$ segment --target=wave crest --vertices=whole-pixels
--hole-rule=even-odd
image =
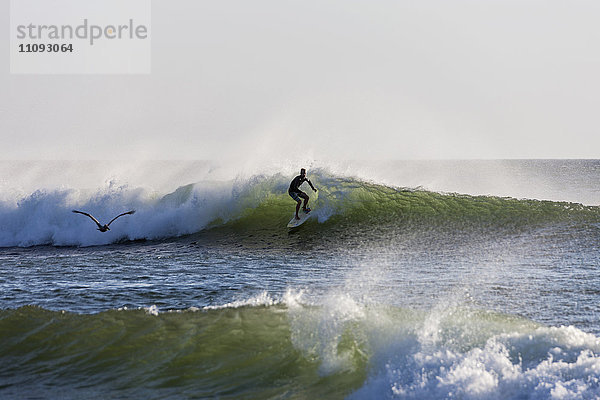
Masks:
[[[170,193],[163,195],[142,188],[112,187],[94,192],[72,189],[48,191],[40,190],[11,202],[6,200],[0,202],[0,218],[3,222],[3,228],[0,232],[0,246],[65,245],[100,245],[125,241],[162,239],[186,235],[217,227],[232,228],[236,233],[251,231],[281,231],[293,213],[296,204],[287,196],[288,177],[277,174],[223,182],[208,181],[185,185]],[[313,170],[312,179],[320,192],[314,194],[309,190],[314,218],[319,226],[334,226],[337,230],[352,229],[360,225],[379,226],[410,224],[425,226],[479,226],[510,227],[552,222],[598,223],[600,219],[599,207],[571,203],[438,193],[423,190],[391,187],[361,180],[332,175],[322,170]],[[135,216],[120,218],[106,234],[96,231],[94,224],[86,218],[70,213],[73,208],[86,210],[103,222],[128,209],[137,209]]]

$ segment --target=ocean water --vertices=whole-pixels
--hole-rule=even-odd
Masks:
[[[287,164],[235,167],[214,162],[0,162],[0,399],[105,399],[109,398],[172,399],[187,398],[268,399],[600,399],[600,160],[508,160],[504,161],[406,161]],[[311,194],[312,218],[297,230],[285,228],[295,207],[285,190],[302,165],[319,191]],[[100,233],[89,218],[71,212],[72,208],[92,212],[102,223],[131,208],[137,212],[114,221],[109,232]]]

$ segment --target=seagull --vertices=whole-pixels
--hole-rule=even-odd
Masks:
[[[101,232],[105,232],[109,230],[110,230],[109,225],[118,218],[125,215],[134,214],[136,210],[133,210],[120,214],[112,219],[108,224],[102,225],[95,217],[88,213],[80,211],[74,210],[71,211],[74,213],[76,213],[85,215],[92,219],[97,225],[98,226],[97,230]]]

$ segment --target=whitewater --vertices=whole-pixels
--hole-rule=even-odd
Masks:
[[[600,162],[596,160],[309,162],[238,166],[233,163],[160,161],[150,162],[0,162],[0,394],[1,398],[178,398],[521,399],[594,399],[600,397],[600,333],[599,312]],[[302,166],[319,192],[309,191],[314,216],[297,231],[284,228],[295,208],[286,188]],[[136,214],[119,218],[102,234],[87,217],[71,213],[73,209],[88,211],[104,223],[119,213],[135,208]]]

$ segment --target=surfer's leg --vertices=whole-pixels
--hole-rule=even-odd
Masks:
[[[307,209],[307,205],[309,200],[309,196],[305,193],[304,192],[297,194],[303,199],[304,199],[303,209],[306,213]]]
[[[293,192],[288,192],[289,195],[297,202],[296,209],[295,217],[296,219],[300,219],[298,214],[302,201],[299,196],[299,193]]]

